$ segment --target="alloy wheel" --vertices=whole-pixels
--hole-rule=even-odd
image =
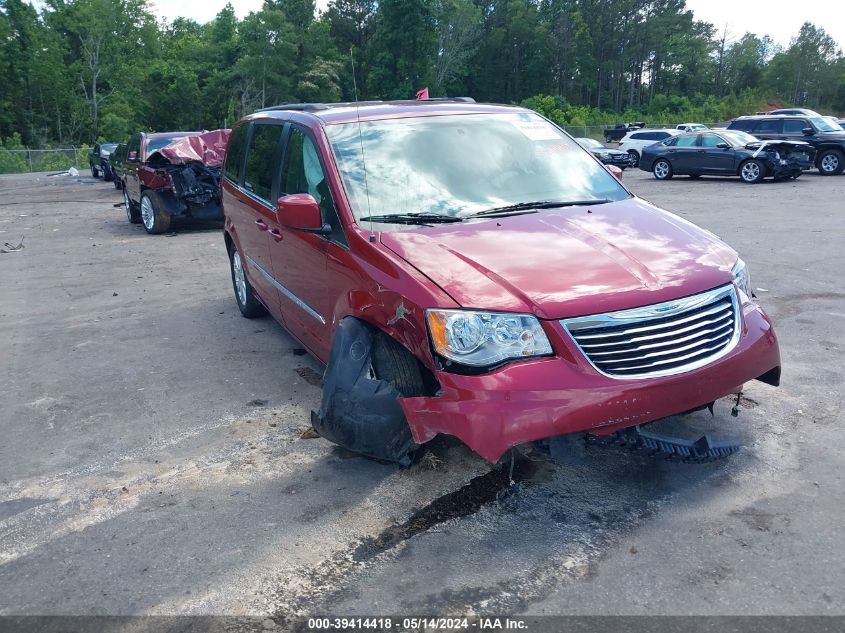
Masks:
[[[125,189],[123,189],[123,197],[125,210],[127,218],[130,223],[132,222],[132,215],[131,204],[127,193]]]
[[[758,164],[750,162],[743,165],[741,173],[743,180],[750,181],[754,181],[758,179],[760,174],[760,168]]]
[[[232,257],[232,266],[235,289],[239,303],[243,306],[247,304],[247,291],[245,275],[241,259],[237,250],[234,250]]]
[[[655,176],[659,179],[664,179],[668,176],[670,168],[668,162],[661,160],[656,163],[654,167],[654,172]]]
[[[149,231],[152,231],[155,223],[155,213],[149,197],[143,196],[141,200],[141,216],[144,227]]]
[[[832,173],[836,171],[839,166],[839,158],[834,152],[823,157],[820,164],[823,171],[827,173]]]

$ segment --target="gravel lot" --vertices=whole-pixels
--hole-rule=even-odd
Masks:
[[[456,442],[438,439],[422,461],[405,472],[352,455],[307,435],[309,412],[320,404],[320,369],[272,319],[243,320],[234,306],[220,226],[180,226],[173,235],[153,237],[127,222],[111,183],[41,174],[0,177],[0,244],[24,242],[24,249],[0,256],[0,614],[248,614],[277,619],[294,614],[845,614],[845,517],[842,332],[845,327],[845,176],[824,178],[810,172],[794,182],[748,186],[734,180],[677,178],[666,183],[630,169],[624,179],[634,192],[716,233],[737,248],[748,264],[760,301],[775,321],[783,356],[782,387],[749,383],[737,417],[730,417],[731,402],[718,402],[715,418],[697,413],[688,424],[745,442],[741,453],[717,463],[694,465],[657,461],[609,447],[589,447],[587,464],[564,467],[533,453],[517,464],[518,488],[496,497],[506,478]]]

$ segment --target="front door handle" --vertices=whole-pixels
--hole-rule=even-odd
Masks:
[[[281,233],[278,229],[271,229],[269,232],[272,238],[277,242],[279,242],[283,240],[283,236]]]
[[[257,227],[258,227],[260,231],[267,231],[269,227],[268,226],[263,220],[257,219],[259,220],[255,220],[255,223]]]

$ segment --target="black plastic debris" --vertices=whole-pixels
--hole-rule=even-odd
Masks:
[[[324,380],[322,403],[319,413],[312,411],[311,418],[312,425],[319,435],[351,451],[378,459],[397,463],[403,466],[409,466],[416,447],[398,400],[400,393],[388,382],[373,377],[371,356],[376,333],[369,326],[354,318],[348,317],[339,323]]]
[[[593,442],[604,442],[646,453],[652,456],[662,456],[668,459],[675,459],[692,462],[704,462],[724,458],[738,451],[742,445],[732,442],[718,442],[713,440],[706,434],[696,440],[689,440],[643,430],[640,426],[634,426],[616,432],[600,439],[595,436],[591,438]]]

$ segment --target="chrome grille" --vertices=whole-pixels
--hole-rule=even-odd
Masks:
[[[739,311],[736,292],[732,284],[697,295],[654,305],[611,313],[562,320],[561,323],[593,366],[602,374],[619,378],[637,378],[673,375],[700,367],[728,353],[739,339]]]

